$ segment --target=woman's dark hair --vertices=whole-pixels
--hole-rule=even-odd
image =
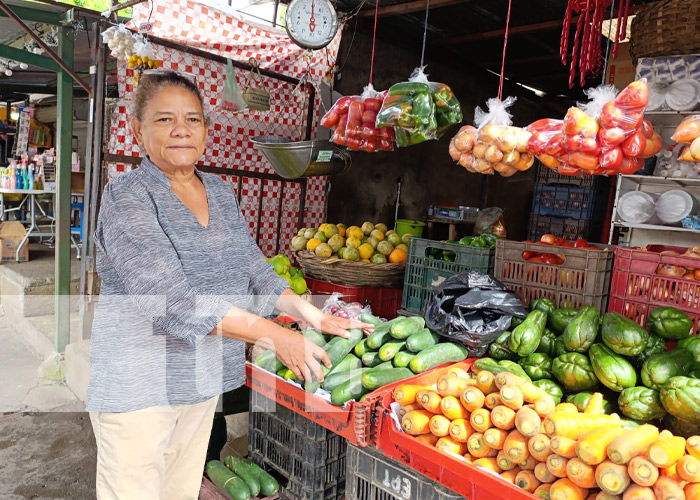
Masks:
[[[134,99],[133,108],[133,115],[139,120],[143,120],[143,114],[149,102],[154,95],[162,89],[169,86],[181,87],[189,91],[197,98],[204,114],[203,99],[197,85],[191,80],[185,76],[174,71],[162,70],[146,72],[141,76]],[[204,121],[208,123],[206,115]]]

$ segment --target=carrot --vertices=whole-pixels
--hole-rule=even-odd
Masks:
[[[528,437],[533,436],[539,432],[541,423],[541,418],[534,410],[528,407],[522,407],[516,412],[515,424],[516,428],[524,435]]]
[[[535,457],[538,461],[542,462],[546,460],[547,457],[550,453],[550,439],[545,434],[539,433],[530,438],[528,442],[528,450],[531,456]]]
[[[607,449],[610,442],[616,438],[620,433],[622,428],[621,424],[615,424],[602,427],[590,431],[581,437],[577,443],[576,450],[578,457],[585,463],[592,465],[596,465],[604,461],[607,457]]]
[[[441,402],[441,408],[443,415],[449,419],[449,420],[462,419],[469,417],[469,412],[465,409],[457,398],[453,396],[444,396]],[[454,379],[458,377],[452,377]]]
[[[451,422],[449,419],[442,415],[433,415],[430,420],[429,424],[431,433],[436,436],[443,437],[449,435],[449,431]]]
[[[688,454],[693,456],[696,458],[700,459],[700,436],[692,436],[687,439],[686,444],[686,449]]]
[[[429,427],[430,420],[433,414],[424,410],[415,410],[407,413],[402,420],[402,428],[407,434],[413,435],[426,434],[430,432],[430,425]]]
[[[594,491],[588,495],[585,500],[597,500],[597,494],[594,489]]]
[[[558,413],[578,413],[578,409],[577,408],[574,404],[570,403],[560,403],[555,406],[555,412]]]
[[[577,456],[576,451],[576,446],[577,442],[572,439],[560,436],[554,436],[550,442],[550,448],[552,452],[559,455],[569,459]]]
[[[515,411],[508,407],[500,405],[495,407],[491,412],[491,419],[494,426],[505,430],[509,430],[513,428],[515,424]]]
[[[432,390],[426,390],[424,391],[419,391],[417,398],[418,402],[422,405],[424,409],[429,411],[435,414],[441,413],[440,405],[442,398],[438,393]]]
[[[543,398],[547,398],[552,399],[550,395],[547,392],[528,381],[524,381],[526,382],[522,384],[519,387],[523,395],[524,400],[530,403],[535,403],[539,399]]]
[[[462,378],[462,377],[445,375],[439,379],[437,385],[437,392],[444,397],[445,396],[457,396],[466,389],[469,384],[469,379]]]
[[[535,475],[540,482],[545,483],[550,483],[556,481],[558,478],[551,473],[547,467],[547,464],[544,462],[539,462],[535,467],[534,471]]]
[[[630,477],[626,466],[613,463],[612,461],[606,460],[599,464],[595,471],[595,479],[598,486],[604,491],[612,495],[621,495],[627,488],[630,484]]]
[[[659,476],[659,469],[645,458],[638,456],[628,462],[627,466],[628,468],[628,473],[633,482],[641,486],[653,486]]]
[[[556,412],[549,415],[544,419],[543,424],[545,432],[550,436],[558,435],[573,439],[577,439],[583,434],[589,431],[600,427],[604,427],[612,423],[619,422],[619,417],[610,415],[592,415],[580,414],[560,413]]]
[[[665,429],[661,431],[660,430],[659,437],[660,439],[664,439],[670,437],[674,436],[673,435],[671,431]]]
[[[582,488],[592,488],[596,487],[595,468],[577,458],[572,458],[567,463],[566,470],[567,476],[573,483]]]
[[[624,493],[621,500],[657,500],[653,490],[649,487],[640,486],[636,484],[631,484],[628,488]]]
[[[663,438],[659,437],[656,441],[651,444],[648,452],[650,461],[659,467],[668,467],[674,465],[681,457],[684,453],[685,449],[685,439],[678,436],[670,436],[672,437]]]
[[[515,479],[520,470],[517,466],[516,468],[506,471],[505,471],[501,473],[501,477],[507,481],[513,484],[515,483]]]
[[[487,408],[492,410],[495,406],[503,405],[503,403],[499,392],[495,392],[485,396],[485,400],[484,405]],[[482,373],[491,373],[489,372],[479,372]]]
[[[674,465],[660,469],[660,472],[661,476],[668,476],[678,481],[681,481],[677,473],[676,463]]]
[[[508,434],[508,432],[504,430],[496,428],[490,428],[483,432],[484,440],[489,447],[498,450],[502,450],[506,438]]]
[[[518,465],[511,461],[509,457],[501,450],[500,450],[497,455],[496,459],[499,466],[503,471],[511,470]]]
[[[583,414],[603,414],[603,404],[604,402],[602,393],[596,392],[590,397],[584,409]]]
[[[424,390],[432,390],[434,389],[430,386],[411,384],[401,384],[395,388],[393,394],[394,400],[402,405],[410,405],[416,402],[416,397],[419,391]]]
[[[460,443],[454,440],[448,436],[439,439],[435,446],[438,449],[442,451],[449,452],[460,455],[464,455],[468,451],[465,443]]]
[[[559,478],[566,478],[566,467],[568,460],[564,457],[554,454],[550,454],[547,458],[546,462],[548,470],[555,476]]]
[[[585,500],[588,494],[588,490],[580,487],[567,478],[563,478],[551,484],[550,495],[551,500]]]
[[[493,373],[486,371],[481,371],[476,378],[476,386],[486,395],[498,392],[498,388],[495,382],[495,376]]]
[[[456,376],[461,378],[468,379],[470,378],[468,373],[463,369],[455,366],[448,369],[446,373],[451,376]]]
[[[700,482],[700,460],[690,455],[685,455],[676,463],[676,470],[679,477],[683,480],[689,482]]]
[[[535,466],[539,463],[540,463],[535,457],[531,456],[529,456],[526,460],[520,463],[519,466],[524,470],[534,470]]]
[[[685,494],[682,486],[678,481],[668,476],[661,476],[654,485],[653,490],[658,500],[685,500]]]
[[[700,500],[700,483],[687,483],[684,488],[684,492],[687,500]]]
[[[472,434],[467,442],[467,448],[469,452],[473,457],[480,458],[486,457],[497,456],[498,451],[489,447],[484,441],[483,434],[478,432]]]
[[[521,408],[523,404],[524,400],[523,395],[519,388],[513,384],[507,384],[500,388],[500,395],[503,402],[506,406],[512,409],[517,410]]]
[[[460,400],[465,409],[471,412],[483,407],[485,400],[485,396],[483,392],[476,387],[468,387],[461,393]]]
[[[483,408],[479,408],[472,412],[470,418],[470,422],[474,430],[480,432],[484,432],[492,426],[491,414],[488,410]]]
[[[439,439],[439,436],[437,436],[431,433],[427,434],[424,434],[416,436],[415,437],[417,440],[427,445],[434,447]]]
[[[538,399],[534,403],[534,409],[540,417],[545,417],[555,411],[555,405],[554,400],[550,397],[543,397]]]
[[[627,430],[611,441],[608,447],[608,458],[615,463],[620,464],[626,464],[655,441],[659,435],[658,429],[648,423],[632,429]]]
[[[518,387],[527,381],[523,378],[508,372],[501,372],[500,374],[496,375],[495,382],[499,390],[505,385],[510,384],[514,385]]]
[[[541,484],[534,490],[533,494],[536,496],[545,500],[550,500],[550,494],[551,484]]]
[[[483,468],[490,471],[500,474],[502,470],[499,466],[495,457],[483,457],[473,461],[472,465]]]
[[[515,484],[522,489],[529,492],[533,492],[541,483],[535,476],[533,472],[529,470],[521,470],[517,475],[515,479]]]
[[[401,420],[405,415],[407,413],[411,411],[418,410],[423,410],[423,407],[419,404],[415,403],[410,405],[401,406],[398,412],[398,415]]]
[[[528,438],[517,430],[513,430],[507,436],[503,446],[504,451],[513,462],[518,463],[525,461],[529,456],[529,452],[527,446]]]
[[[467,442],[469,436],[473,433],[473,429],[469,421],[465,419],[458,419],[452,421],[450,425],[449,434],[455,441],[460,442]]]
[[[619,495],[612,495],[604,491],[601,491],[596,494],[595,498],[594,496],[595,500],[621,500],[622,497]]]

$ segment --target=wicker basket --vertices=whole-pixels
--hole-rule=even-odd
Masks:
[[[327,259],[316,256],[313,252],[306,250],[296,251],[296,257],[305,274],[312,278],[339,284],[354,286],[367,286],[387,288],[401,288],[403,284],[405,268],[405,264],[386,263],[382,264],[355,262],[339,259]]]
[[[630,51],[635,65],[639,58],[673,55],[680,55],[691,54],[700,52],[700,28],[698,24],[700,17],[700,0],[662,0],[651,5],[636,15],[632,22],[631,29]]]

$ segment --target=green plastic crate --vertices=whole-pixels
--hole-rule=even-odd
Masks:
[[[472,270],[487,274],[493,275],[495,255],[495,249],[489,248],[470,247],[458,244],[454,244],[412,237],[409,241],[409,248],[406,265],[402,303],[402,310],[417,314],[422,314],[425,306],[436,287],[440,285],[446,278],[467,270]],[[454,252],[455,256],[454,262],[435,259],[429,256],[432,249],[449,251]]]

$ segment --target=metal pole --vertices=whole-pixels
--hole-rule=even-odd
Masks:
[[[274,11],[272,22],[273,29],[274,28],[277,26],[277,21],[278,11],[280,0],[275,0]]]
[[[71,68],[73,55],[71,50],[70,62],[71,61],[70,65],[66,63],[65,59],[61,57],[60,50],[57,56],[47,44],[30,28],[26,24],[1,0],[0,1],[0,10],[4,11],[8,17],[15,21],[20,27],[24,31],[45,51],[48,56],[52,59],[77,83],[91,96],[91,89],[75,74]],[[74,44],[71,41],[71,46]]]
[[[55,198],[56,232],[55,261],[55,348],[57,352],[62,353],[70,341],[70,286],[71,272],[70,209],[73,112],[73,84],[69,73],[61,71],[57,75],[57,157],[56,176],[57,184]],[[72,66],[74,54],[74,38],[72,29],[61,27],[59,31],[59,42],[58,51],[63,64]]]

